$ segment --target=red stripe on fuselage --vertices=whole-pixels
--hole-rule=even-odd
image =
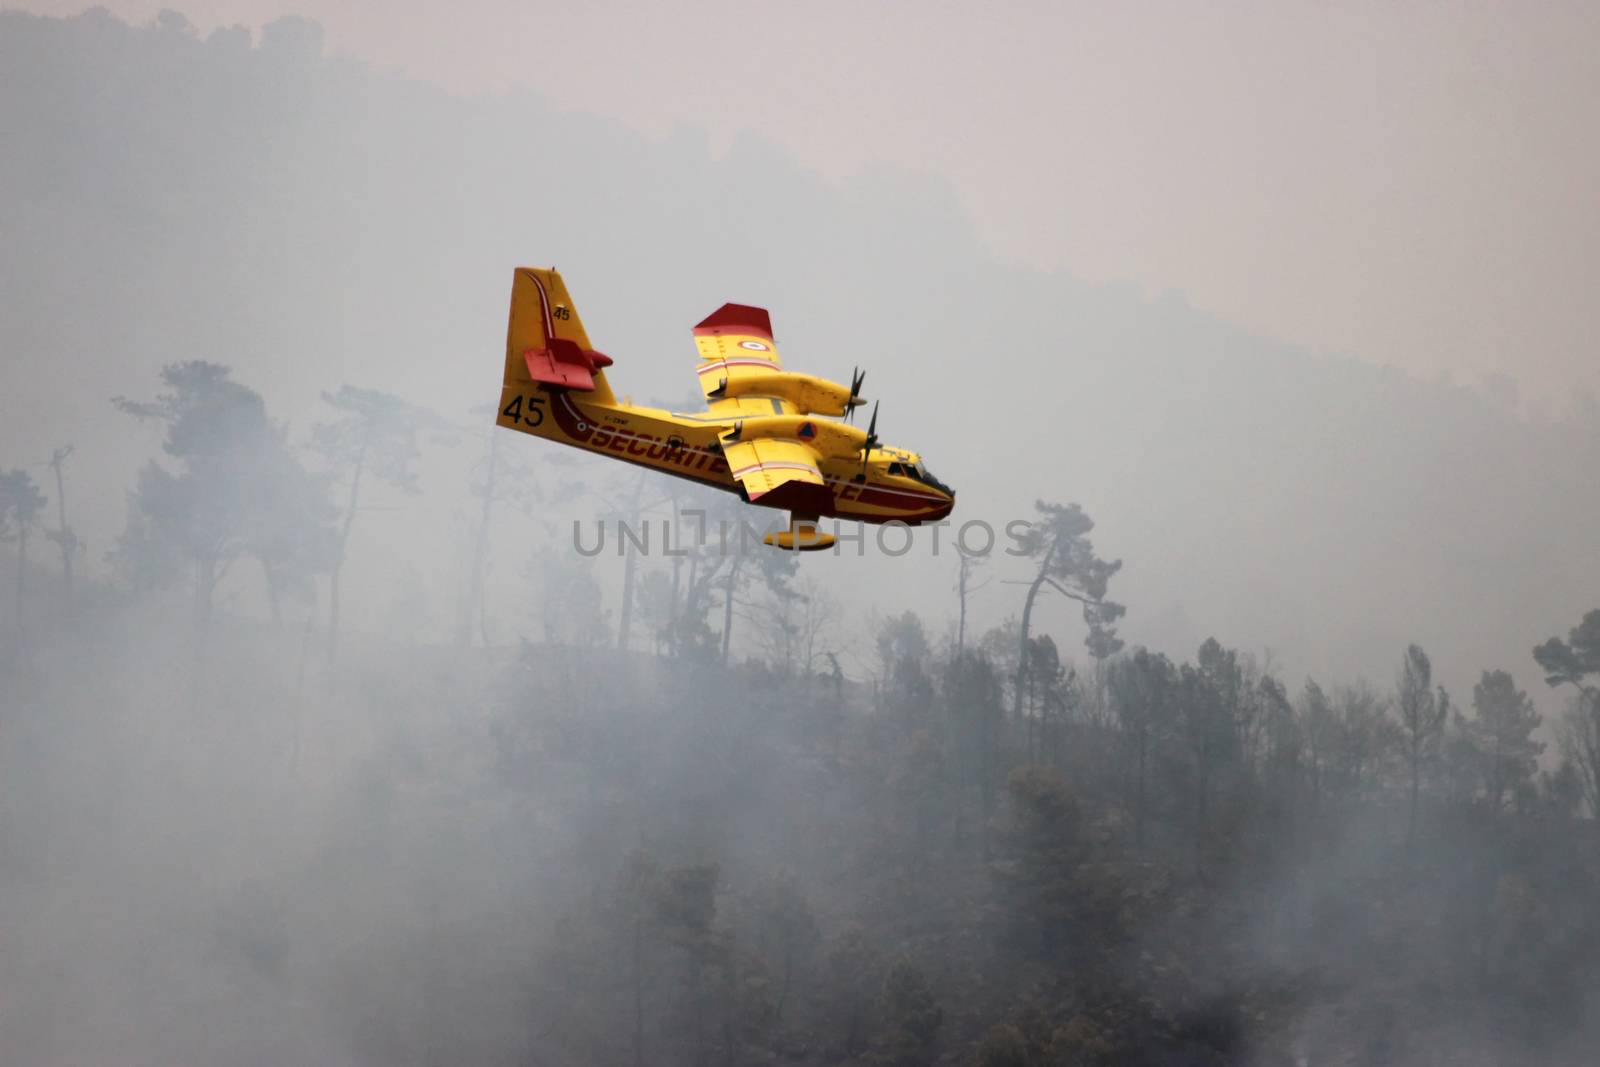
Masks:
[[[732,490],[726,476],[727,464],[719,453],[703,447],[685,444],[673,450],[664,439],[619,427],[600,425],[575,405],[566,390],[551,389],[553,414],[560,429],[573,443],[590,451],[602,453],[668,473],[682,475]]]
[[[577,406],[566,389],[542,388],[551,398],[551,411],[558,427],[573,445],[668,474],[683,477],[729,491],[738,491],[736,477],[753,469],[768,468],[816,471],[813,466],[782,462],[749,465],[731,473],[722,454],[711,449],[686,444],[673,451],[662,438],[626,429],[599,424]],[[954,502],[943,497],[905,489],[859,483],[843,478],[827,476],[823,477],[834,505],[822,514],[877,523],[896,520],[914,523],[935,520],[949,515]],[[892,509],[896,515],[865,515],[850,510],[852,505]]]

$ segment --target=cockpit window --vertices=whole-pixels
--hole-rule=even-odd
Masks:
[[[904,475],[906,472],[898,462],[892,462],[888,468],[888,473],[891,475]]]
[[[930,473],[925,466],[917,464],[905,464],[904,473],[920,482],[949,495],[953,495],[953,490],[947,485]]]

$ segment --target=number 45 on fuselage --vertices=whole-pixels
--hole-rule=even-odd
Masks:
[[[862,373],[855,374],[849,386],[783,369],[766,309],[727,303],[693,328],[700,361],[695,373],[708,404],[704,412],[680,413],[618,401],[606,378],[614,360],[593,348],[560,275],[553,269],[520,267],[514,273],[504,377],[496,424],[739,494],[745,502],[786,510],[792,515],[788,530],[767,537],[767,543],[801,550],[827,548],[835,539],[817,528],[819,517],[916,524],[948,517],[954,505],[954,491],[927,472],[918,454],[882,445],[876,435],[876,408],[866,430],[844,421],[861,403]]]

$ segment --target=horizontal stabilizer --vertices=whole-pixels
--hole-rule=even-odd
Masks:
[[[573,341],[557,337],[549,339],[548,347],[524,351],[524,357],[530,378],[534,381],[591,393],[596,387],[594,375],[601,368],[611,365],[613,361],[603,353],[585,350]]]

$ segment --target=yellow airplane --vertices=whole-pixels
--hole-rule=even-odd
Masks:
[[[816,528],[819,517],[914,524],[945,518],[954,507],[954,491],[927,472],[918,453],[882,446],[875,432],[877,408],[866,431],[842,420],[865,401],[859,396],[864,374],[856,373],[850,386],[783,370],[766,309],[727,303],[693,328],[700,361],[696,374],[708,404],[704,413],[678,413],[617,400],[604,374],[614,361],[592,347],[560,275],[553,269],[520,267],[514,272],[504,377],[496,424],[739,494],[746,502],[790,511],[789,529],[765,537],[767,545],[810,551],[830,547],[836,538]]]

